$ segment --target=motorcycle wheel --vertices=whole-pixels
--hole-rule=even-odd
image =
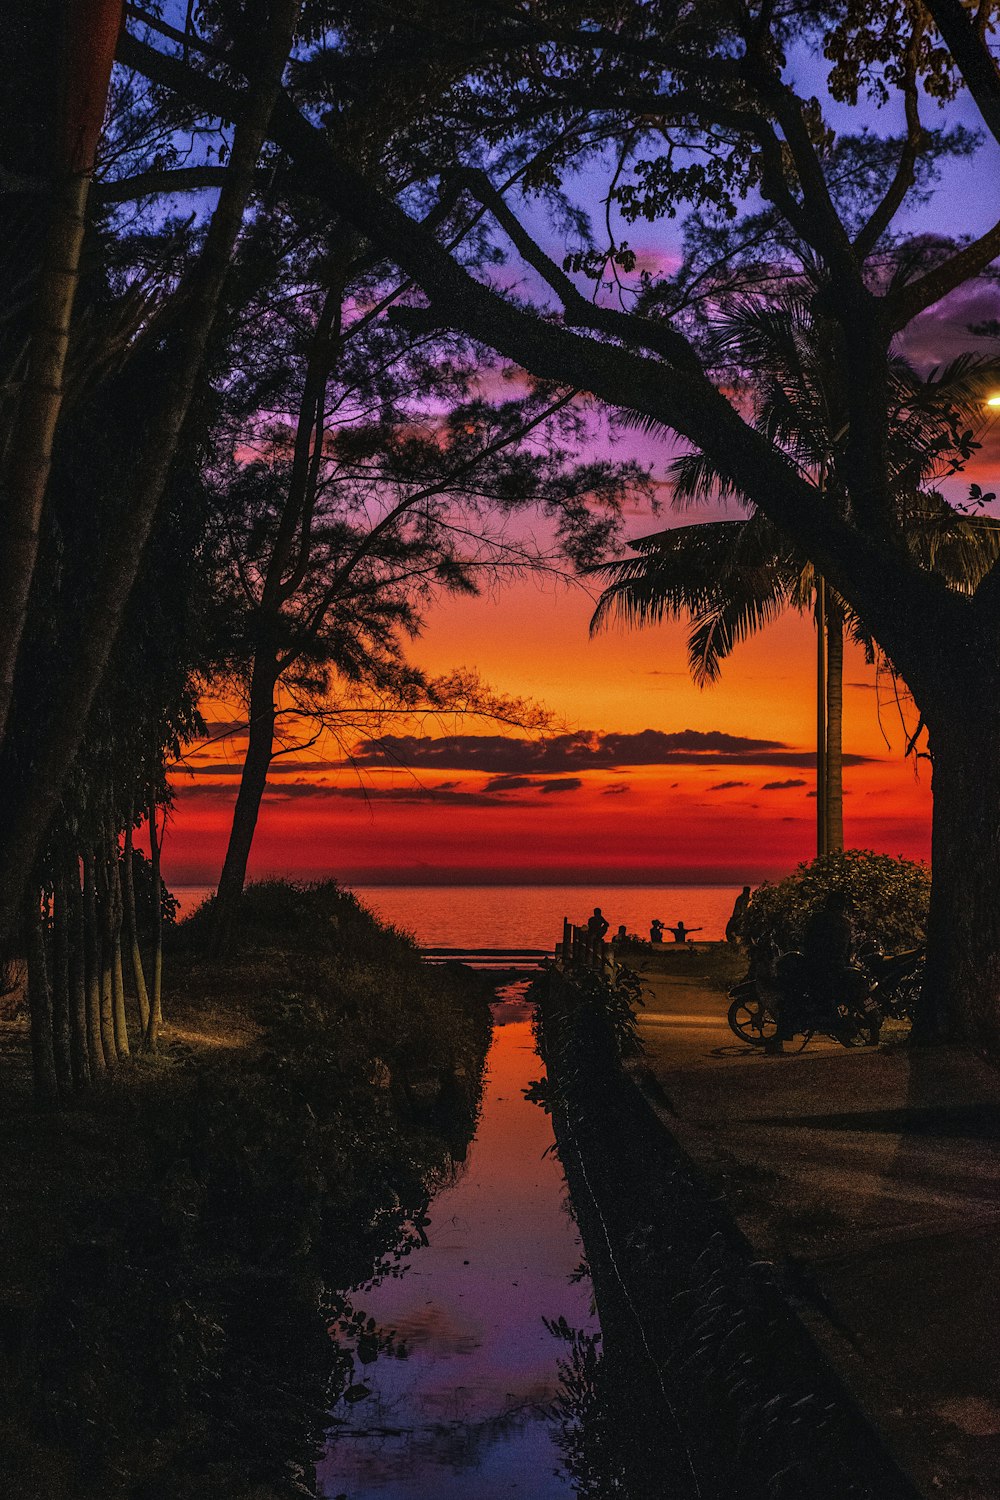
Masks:
[[[875,1004],[862,1009],[843,1005],[839,1007],[841,1022],[836,1038],[846,1047],[864,1046],[869,1047],[876,1047],[879,1043],[882,1020],[882,1014]]]
[[[924,966],[922,962],[913,973],[902,980],[897,989],[895,997],[895,1014],[897,1018],[912,1023],[915,1010],[919,1002],[923,986]]]
[[[727,1016],[728,1023],[735,1035],[743,1041],[755,1046],[762,1046],[767,1040],[775,1035],[777,1030],[776,1019],[761,999],[754,994],[736,996],[729,1008]]]

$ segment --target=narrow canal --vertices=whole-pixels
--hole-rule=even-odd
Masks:
[[[565,1435],[568,1389],[559,1372],[572,1369],[568,1387],[579,1402],[593,1368],[598,1330],[579,1235],[570,1212],[548,1114],[524,1097],[524,1090],[541,1072],[522,984],[501,992],[496,1005],[481,1117],[466,1162],[430,1203],[427,1244],[412,1254],[404,1272],[359,1295],[358,1304],[405,1345],[405,1358],[381,1357],[360,1376],[370,1393],[349,1407],[338,1405],[329,1448],[317,1474],[319,1495],[360,1500],[490,1500],[514,1496],[556,1500],[580,1493],[566,1471]],[[558,1335],[550,1325],[582,1335],[574,1342]]]

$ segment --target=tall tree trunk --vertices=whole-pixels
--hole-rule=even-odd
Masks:
[[[124,853],[122,868],[123,913],[126,942],[129,948],[140,1023],[140,1036],[145,1037],[149,1022],[149,1001],[139,941],[135,896],[133,860],[133,847],[134,831],[132,821],[134,810],[129,807],[126,824]]]
[[[155,798],[151,794],[148,812],[148,821],[152,882],[153,962],[152,987],[149,999],[149,1015],[145,1038],[146,1048],[156,1051],[162,1022],[162,894],[160,844],[157,823],[157,808]]]
[[[70,956],[71,1032],[71,1051],[74,1087],[79,1090],[88,1087],[92,1079],[88,1049],[86,949],[84,904],[80,881],[80,860],[75,850],[70,850],[67,857],[64,878],[65,888],[68,894],[68,907],[71,938]]]
[[[73,304],[76,291],[90,177],[87,173],[64,174],[55,185],[52,217],[37,300],[36,323],[29,350],[29,362],[7,468],[4,501],[5,520],[3,546],[0,550],[0,741],[6,729],[39,544],[43,504],[51,466],[54,436],[62,400],[62,386]]]
[[[52,952],[52,1018],[55,1067],[60,1093],[67,1093],[73,1088],[73,1076],[70,1015],[71,1011],[70,932],[71,918],[70,901],[64,866],[57,858],[57,866],[54,884]]]
[[[828,803],[829,791],[827,769],[828,726],[827,721],[827,594],[825,580],[817,574],[815,614],[817,662],[816,679],[816,708],[817,718],[816,741],[816,853],[819,858],[828,853]]]
[[[110,889],[110,875],[104,841],[100,840],[96,846],[94,857],[97,927],[100,959],[99,988],[99,1010],[101,1037],[104,1054],[109,1067],[118,1063],[114,1021],[113,982],[113,919]]]
[[[955,705],[941,717],[925,710],[933,768],[932,883],[928,932],[928,952],[923,1002],[914,1027],[914,1039],[925,1041],[947,1038],[963,1041],[996,1057],[1000,1051],[1000,822],[1000,705],[994,685],[984,682],[981,696],[972,696],[960,711]]]
[[[105,1055],[101,1023],[101,955],[95,883],[95,866],[93,849],[87,846],[83,854],[83,914],[86,994],[87,1045],[91,1077],[96,1079],[106,1072],[109,1061]]]
[[[63,36],[47,39],[60,45],[61,55],[55,64],[63,82],[59,138],[49,168],[54,172],[51,211],[35,303],[26,374],[6,466],[4,490],[4,541],[0,556],[0,742],[5,733],[39,543],[41,519],[52,459],[53,444],[63,398],[63,383],[95,155],[105,113],[113,59],[121,24],[122,0],[78,0],[64,8]]]
[[[110,919],[110,937],[112,949],[112,1004],[115,1044],[119,1058],[128,1057],[130,1053],[126,1019],[121,946],[121,939],[123,920],[123,901],[121,884],[119,851],[117,835],[109,823],[107,846]]]
[[[39,893],[35,888],[26,899],[24,905],[25,940],[28,975],[28,994],[33,1075],[36,1101],[46,1107],[58,1106],[59,1094],[53,1044],[51,991],[49,986]]]
[[[257,67],[235,129],[227,173],[198,262],[180,294],[186,298],[178,353],[145,433],[128,508],[118,518],[73,646],[52,696],[59,706],[30,748],[30,772],[0,816],[0,935],[15,928],[27,871],[32,867],[56,810],[64,781],[82,740],[93,700],[98,690],[168,481],[182,429],[189,411],[247,203],[254,187],[254,173],[298,20],[300,0],[272,0],[270,19],[253,57]]]
[[[226,855],[213,910],[212,948],[216,957],[224,956],[232,941],[235,922],[246,879],[248,861],[273,753],[276,712],[274,695],[278,672],[276,654],[273,649],[258,645],[253,665],[249,710],[248,742]]]
[[[844,620],[842,605],[828,590],[826,604],[827,627],[826,720],[826,837],[828,852],[841,850],[844,846],[843,819],[843,681],[844,659]]]

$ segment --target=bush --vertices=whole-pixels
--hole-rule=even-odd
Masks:
[[[236,915],[234,950],[237,954],[292,948],[301,953],[346,953],[375,962],[419,965],[419,949],[410,937],[378,919],[353,896],[334,881],[298,882],[275,878],[250,883],[245,887]],[[177,927],[178,946],[198,949],[210,938],[215,896],[210,896]]]
[[[754,891],[743,926],[744,938],[753,943],[772,937],[782,951],[800,947],[807,918],[831,892],[843,892],[849,899],[859,941],[875,940],[891,953],[924,941],[930,890],[930,870],[925,864],[863,850],[836,851],[801,866],[778,884],[764,883]]]

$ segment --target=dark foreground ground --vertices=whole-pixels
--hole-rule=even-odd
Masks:
[[[631,1065],[633,1078],[674,1140],[716,1189],[759,1255],[774,1263],[786,1295],[923,1494],[965,1500],[995,1500],[1000,1491],[1000,1075],[987,1062],[961,1049],[909,1050],[902,1035],[889,1035],[878,1050],[848,1050],[830,1042],[813,1042],[802,1054],[769,1057],[738,1042],[726,1026],[726,988],[738,964],[719,948],[694,955],[666,953],[644,965],[645,1006],[639,1024],[647,1055]]]
[[[222,965],[203,959],[197,923],[175,938],[167,957],[166,1028],[158,1056],[137,1056],[111,1080],[52,1114],[32,1106],[26,1022],[8,1015],[0,1030],[0,1496],[29,1500],[287,1500],[312,1493],[313,1467],[337,1402],[351,1399],[381,1340],[363,1311],[363,1286],[381,1268],[391,1270],[418,1242],[429,1195],[472,1138],[489,1026],[488,991],[461,974],[427,973],[412,942],[382,926],[332,885],[300,890],[277,883],[250,890],[239,955]]]

